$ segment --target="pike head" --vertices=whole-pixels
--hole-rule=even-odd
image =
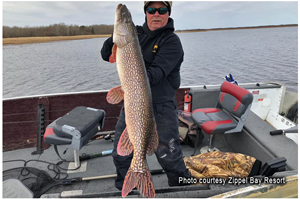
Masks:
[[[119,47],[117,48],[121,48],[125,46],[129,43],[133,41],[133,40],[138,38],[137,37],[136,29],[132,20],[131,14],[129,10],[127,9],[126,5],[119,4],[117,7],[115,15],[114,31],[113,36],[113,42]]]

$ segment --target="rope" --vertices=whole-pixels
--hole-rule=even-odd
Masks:
[[[3,163],[16,162],[20,161],[24,162],[24,166],[22,167],[17,167],[20,168],[24,168],[28,167],[28,163],[31,162],[35,161],[36,162],[48,164],[47,169],[55,173],[55,177],[54,175],[53,179],[58,180],[62,180],[67,179],[68,175],[66,172],[62,172],[61,170],[68,171],[80,169],[81,165],[74,169],[67,169],[60,167],[61,164],[65,162],[72,162],[70,161],[60,161],[55,164],[50,162],[40,160],[36,160],[36,159],[26,161],[21,159],[16,159],[18,160],[13,160],[3,161]],[[2,172],[5,172],[16,169],[18,168],[12,168],[14,169],[9,169]],[[61,176],[66,175],[63,177]],[[25,174],[24,175],[25,177]]]

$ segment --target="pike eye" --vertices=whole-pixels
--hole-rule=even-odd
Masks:
[[[125,23],[131,23],[131,20],[127,18],[126,19]]]

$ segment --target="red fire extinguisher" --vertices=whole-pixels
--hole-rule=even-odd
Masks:
[[[185,91],[184,102],[184,112],[191,112],[192,108],[192,95],[189,90],[187,91]]]

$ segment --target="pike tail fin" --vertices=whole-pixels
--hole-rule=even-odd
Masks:
[[[122,190],[122,197],[126,197],[127,196],[129,192],[131,192],[133,188],[137,187],[142,195],[144,197],[153,198],[155,195],[155,190],[153,185],[151,176],[149,171],[147,168],[147,171],[143,173],[138,172],[134,172],[130,167],[125,178]]]

